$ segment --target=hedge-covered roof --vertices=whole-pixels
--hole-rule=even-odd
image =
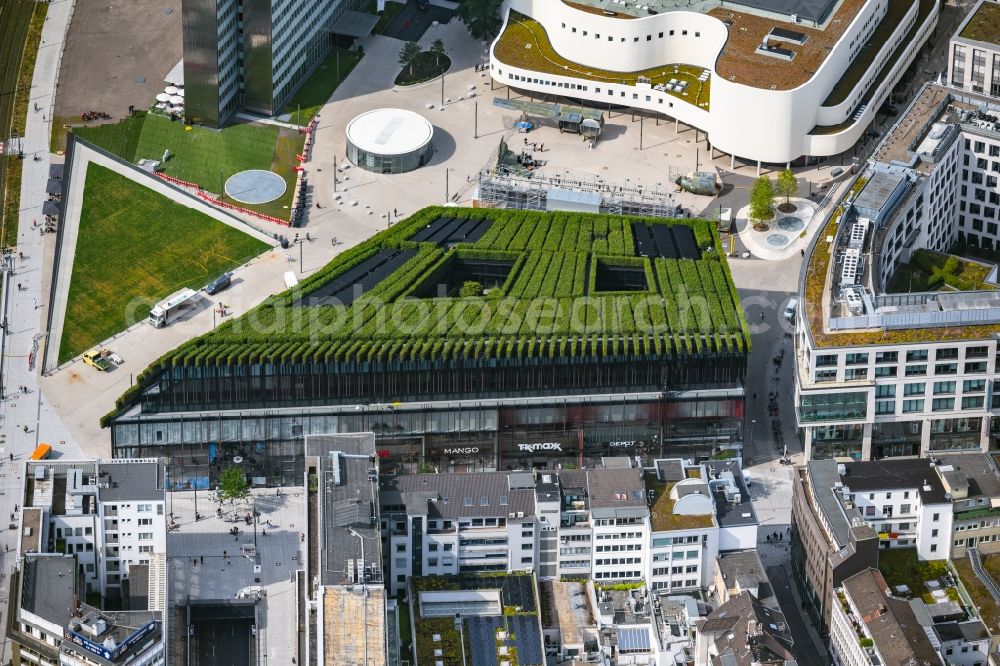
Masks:
[[[604,215],[429,207],[342,254],[297,287],[270,298],[250,312],[184,344],[154,363],[149,372],[173,365],[198,365],[258,362],[447,360],[463,358],[554,357],[744,352],[749,348],[749,334],[725,258],[716,251],[720,241],[712,223],[701,220],[646,219]],[[504,264],[510,271],[500,286],[473,297],[426,297],[427,290],[456,259],[466,264]],[[367,275],[381,277],[348,305],[326,305],[321,297],[340,278],[356,276],[382,257],[410,257],[387,276],[379,276],[377,267]],[[674,237],[686,236],[696,259],[639,256],[633,224],[650,229],[643,242],[646,254],[657,225],[679,225]],[[439,237],[422,243],[411,239],[442,218],[485,220],[471,242]],[[598,291],[597,267],[619,268],[648,285],[644,290]]]

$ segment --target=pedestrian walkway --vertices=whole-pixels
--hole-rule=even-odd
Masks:
[[[50,2],[43,30],[30,92],[30,108],[38,111],[29,111],[23,144],[26,158],[22,163],[23,171],[16,251],[11,255],[12,273],[8,275],[4,317],[6,321],[2,363],[3,393],[0,405],[0,515],[10,514],[21,497],[24,463],[39,443],[49,443],[53,449],[52,457],[80,460],[83,452],[38,386],[39,350],[43,344],[47,313],[47,296],[43,291],[44,278],[49,268],[45,260],[44,241],[54,239],[54,235],[43,235],[37,222],[42,219],[41,207],[45,200],[50,161],[48,150],[54,95],[64,40],[74,6],[73,0]],[[10,571],[16,557],[18,529],[1,531],[0,570]],[[0,603],[7,604],[5,587],[0,594]],[[20,516],[15,511],[13,523],[19,522]],[[5,645],[3,653],[10,654]]]

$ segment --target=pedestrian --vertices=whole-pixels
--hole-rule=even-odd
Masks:
[[[394,208],[393,211],[393,215],[394,217],[398,217],[398,212],[396,208]]]
[[[26,434],[27,433],[29,429],[27,425],[25,425],[23,426],[23,430]]]
[[[801,248],[800,251],[801,256],[804,257],[804,248]]]
[[[22,289],[22,283],[18,282],[20,283],[17,283],[18,290],[21,291]]]
[[[9,456],[10,461],[12,462],[14,458],[13,453],[10,453]]]
[[[224,550],[223,553],[224,558],[228,558],[228,555],[226,550]]]
[[[765,316],[764,312],[763,311],[760,313],[760,317],[761,321],[763,321]]]
[[[19,251],[19,259],[23,261],[24,259],[24,257],[23,252]]]
[[[266,537],[267,535],[266,529],[263,529],[262,531],[262,535]]]
[[[204,555],[200,556],[200,563],[203,564],[204,562]]]
[[[757,398],[757,394],[755,393],[753,393],[753,399],[755,402]]]
[[[544,152],[544,144],[540,144],[539,147],[539,152]]]
[[[33,305],[35,310],[39,309],[38,308],[37,298],[33,297]]]

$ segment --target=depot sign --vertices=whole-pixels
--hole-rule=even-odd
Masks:
[[[615,441],[609,442],[609,448],[631,448],[641,443],[637,441],[634,440],[630,441]]]
[[[553,451],[562,452],[562,447],[560,442],[542,442],[540,443],[522,443],[518,445],[518,449],[523,452],[534,453],[541,451]]]

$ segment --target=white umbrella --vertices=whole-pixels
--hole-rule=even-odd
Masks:
[[[165,93],[161,93],[157,94],[155,98],[157,102],[166,102],[170,100],[170,95],[169,95],[164,92]]]
[[[185,97],[185,93],[184,89],[180,89],[179,87],[176,94],[181,97]]]
[[[174,95],[178,92],[178,88],[172,85],[165,88],[165,92],[170,95]]]
[[[184,98],[178,95],[174,95],[169,98],[170,103],[176,105],[180,105],[184,104]]]

